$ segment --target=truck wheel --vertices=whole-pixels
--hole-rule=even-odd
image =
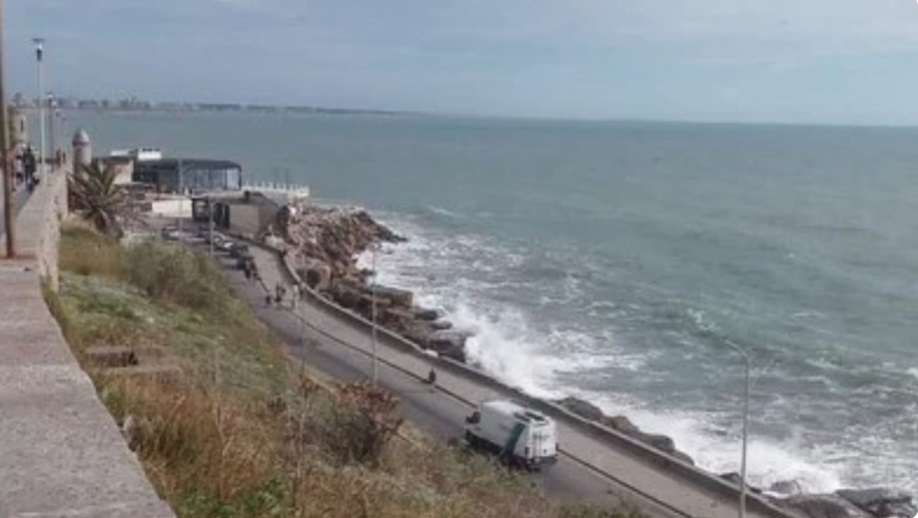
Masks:
[[[477,446],[477,439],[471,432],[467,431],[465,433],[465,440],[468,446],[472,448],[476,448]]]

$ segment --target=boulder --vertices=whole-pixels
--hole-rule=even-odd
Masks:
[[[442,317],[442,313],[435,309],[415,308],[414,311],[414,317],[419,320],[430,321],[435,321]]]
[[[599,422],[603,419],[604,415],[598,407],[590,403],[580,399],[572,397],[566,397],[556,403],[575,414],[586,419]]]
[[[426,342],[425,347],[435,351],[441,356],[449,357],[464,363],[466,361],[465,348],[465,344],[468,338],[468,334],[455,331],[436,331],[429,335]]]
[[[369,288],[370,293],[375,293],[376,297],[387,300],[389,305],[396,307],[411,308],[413,300],[413,295],[410,291],[378,285]]]
[[[597,422],[609,428],[613,429],[642,443],[664,452],[686,463],[695,464],[690,456],[676,449],[674,442],[670,437],[664,435],[644,433],[625,416],[605,416],[598,407],[590,403],[574,397],[568,397],[556,402],[573,413],[588,420]]]
[[[451,322],[443,320],[436,320],[438,321],[431,322],[430,325],[431,328],[436,331],[443,331],[452,329],[453,325]]]
[[[626,416],[621,415],[610,417],[606,416],[601,419],[602,424],[628,435],[633,435],[641,433],[640,429],[635,425]]]
[[[804,494],[802,488],[797,480],[787,480],[785,481],[778,481],[770,485],[768,489],[770,493],[778,494],[786,496],[791,496]]]
[[[835,494],[874,516],[878,518],[885,518],[893,516],[907,518],[913,518],[918,512],[918,508],[913,504],[912,497],[908,492],[886,488],[871,488],[869,489],[846,489],[838,490]]]
[[[798,512],[808,518],[874,518],[870,514],[860,509],[842,497],[833,494],[799,495],[775,500],[778,505]]]
[[[324,290],[331,284],[332,271],[330,266],[323,261],[316,259],[308,259],[304,267],[298,270],[299,275],[310,288],[318,290]]]

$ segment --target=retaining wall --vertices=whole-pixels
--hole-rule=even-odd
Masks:
[[[155,494],[135,456],[127,447],[114,420],[99,400],[92,382],[79,366],[43,298],[41,280],[46,279],[49,287],[56,290],[58,285],[58,248],[60,224],[67,211],[65,172],[53,172],[41,183],[19,214],[17,222],[17,258],[0,260],[0,517],[173,518],[172,510]]]

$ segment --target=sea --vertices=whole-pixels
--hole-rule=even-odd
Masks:
[[[795,480],[811,493],[847,487],[886,486],[918,491],[918,128],[906,128],[484,119],[414,115],[197,113],[108,113],[77,111],[66,113],[57,138],[67,139],[78,126],[88,131],[98,155],[117,148],[160,146],[171,156],[230,159],[241,163],[248,180],[309,184],[317,202],[361,206],[410,241],[386,247],[378,258],[381,282],[413,290],[422,305],[441,309],[457,327],[474,333],[467,346],[470,359],[493,376],[542,398],[574,396],[593,402],[610,414],[625,414],[646,431],[667,434],[702,467],[717,472],[739,471],[744,400],[744,350],[751,362],[748,466],[750,483],[765,487],[777,481]]]

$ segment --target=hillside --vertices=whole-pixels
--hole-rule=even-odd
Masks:
[[[363,384],[338,384],[289,359],[282,344],[256,319],[247,306],[225,283],[222,274],[208,258],[162,242],[145,242],[125,248],[91,231],[71,226],[63,230],[60,258],[63,273],[60,294],[47,293],[48,301],[80,363],[90,372],[102,399],[122,428],[158,492],[181,517],[225,516],[358,517],[514,517],[577,518],[634,515],[632,510],[611,511],[557,504],[544,499],[525,477],[508,471],[485,458],[423,436],[401,422],[396,397]]]

